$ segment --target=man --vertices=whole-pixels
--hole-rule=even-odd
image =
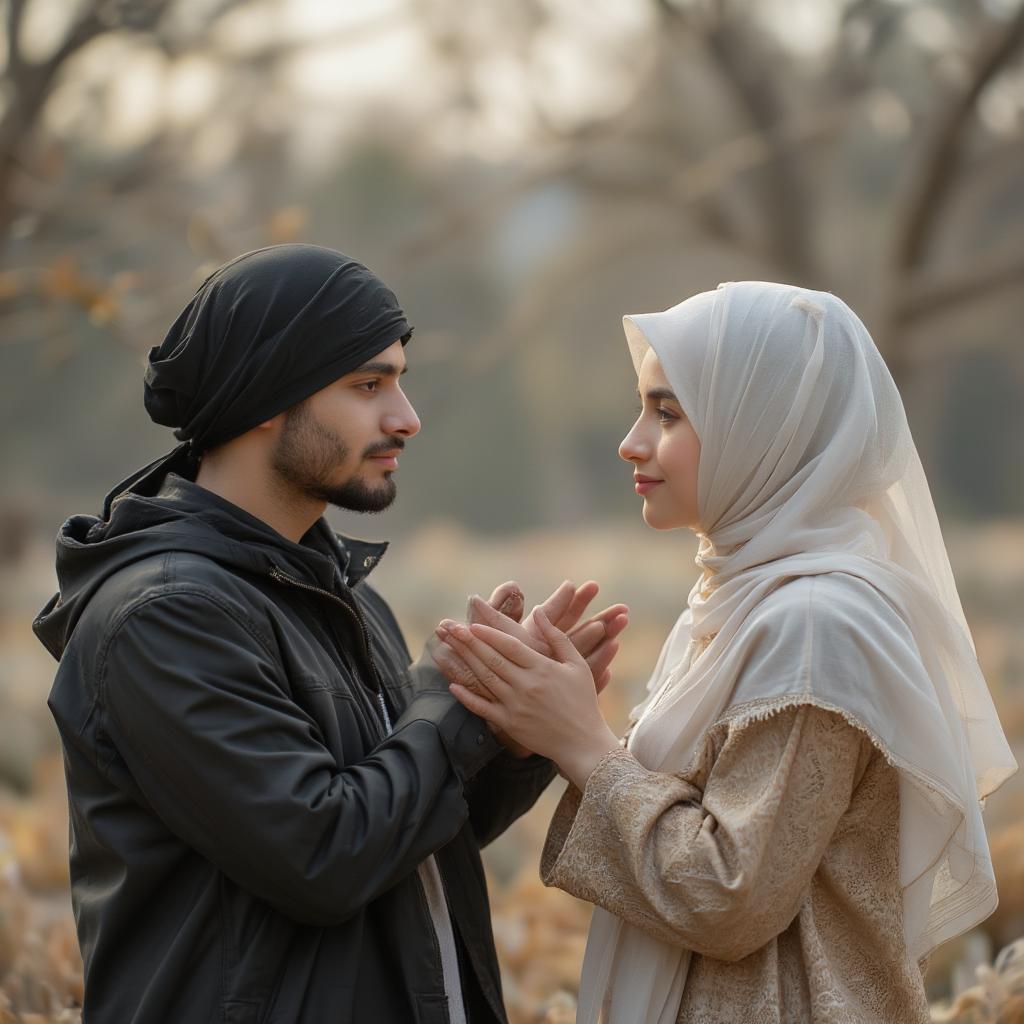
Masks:
[[[399,383],[411,329],[392,292],[361,264],[326,248],[288,244],[245,254],[210,275],[150,357],[144,401],[153,420],[175,428],[182,445],[111,491],[100,517],[74,516],[57,540],[60,591],[35,621],[36,634],[61,662],[49,701],[63,741],[70,807],[72,892],[85,968],[84,1020],[90,1024],[134,1024],[222,1022],[454,1024],[505,1021],[479,849],[528,808],[553,776],[551,763],[520,749],[504,750],[483,723],[455,702],[429,658],[410,672],[408,651],[389,608],[364,580],[387,547],[338,537],[321,518],[328,504],[371,513],[394,500],[396,459],[421,426]],[[582,630],[596,680],[605,678],[622,618],[611,608]],[[558,600],[570,626],[592,594],[562,590]]]

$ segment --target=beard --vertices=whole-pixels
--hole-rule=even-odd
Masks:
[[[281,480],[304,496],[348,511],[374,513],[383,511],[393,503],[397,492],[396,485],[389,474],[375,487],[356,474],[337,485],[330,481],[338,466],[348,459],[351,451],[339,434],[322,425],[302,402],[287,411],[278,442],[272,457],[272,467]],[[404,447],[402,438],[389,438],[371,446],[363,453],[364,457]]]

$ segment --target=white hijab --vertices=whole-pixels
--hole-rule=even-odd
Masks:
[[[699,751],[709,727],[725,713],[751,720],[800,703],[835,710],[866,733],[900,772],[900,870],[908,951],[917,958],[988,916],[996,906],[995,884],[981,813],[982,801],[1017,769],[977,662],[927,484],[896,386],[863,323],[834,295],[763,282],[726,283],[660,313],[626,316],[623,323],[636,369],[650,346],[701,442],[698,473],[699,551],[695,561],[703,572],[665,643],[627,745],[651,771],[685,771]],[[655,940],[598,907],[594,913],[583,969],[578,1021],[617,1024],[672,1024],[676,1019],[691,953]],[[818,602],[791,601],[781,587],[795,577],[814,577]]]

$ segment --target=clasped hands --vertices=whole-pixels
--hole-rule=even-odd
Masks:
[[[592,581],[577,587],[566,581],[522,622],[523,596],[516,583],[506,583],[495,590],[488,602],[477,596],[470,600],[468,625],[444,619],[436,630],[437,643],[429,645],[433,659],[449,681],[451,693],[470,710],[484,719],[511,753],[522,757],[534,751],[555,761],[565,776],[582,789],[594,765],[619,742],[604,720],[596,698],[611,679],[611,664],[619,649],[618,637],[628,624],[628,607],[615,603],[581,623],[580,619],[600,588]]]

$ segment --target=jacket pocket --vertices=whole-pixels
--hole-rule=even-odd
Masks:
[[[222,1020],[227,1024],[262,1024],[288,957],[294,934],[294,926],[271,907],[222,875],[220,881],[220,895],[224,982]]]
[[[281,995],[265,1020],[261,1020],[259,1024],[295,1024],[299,1020],[313,1024],[376,1024],[384,1019],[375,1007],[356,1009],[354,989],[349,986],[325,986],[321,984],[316,986],[316,992],[311,1000],[309,988],[291,986],[287,992]]]
[[[445,994],[433,994],[413,993],[413,1001],[415,1016],[415,1024],[449,1024],[448,999]]]
[[[306,685],[300,680],[293,685],[295,700],[316,723],[321,741],[330,751],[339,766],[360,762],[378,745],[385,734],[379,711],[371,704],[369,695],[360,699],[351,691]]]
[[[243,1000],[233,1000],[223,1004],[220,1020],[224,1024],[261,1024],[262,1018],[262,1005],[259,1001]]]

